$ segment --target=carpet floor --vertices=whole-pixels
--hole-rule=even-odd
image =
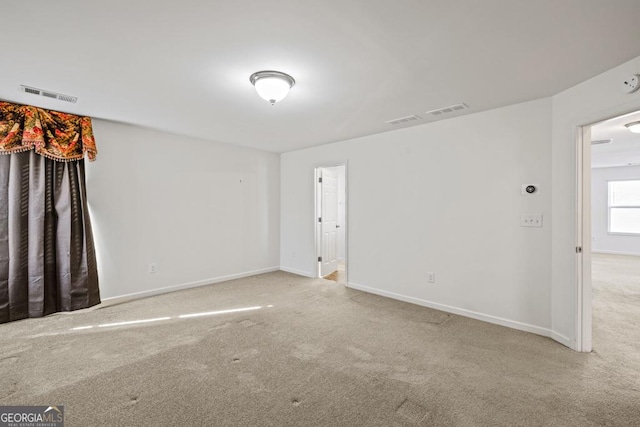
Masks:
[[[316,280],[278,272],[82,311],[0,325],[0,405],[65,405],[66,427],[125,426],[640,426],[640,258],[594,257],[594,353],[581,354],[543,337],[360,292],[323,279]],[[188,317],[184,315],[233,309],[247,310]],[[148,323],[112,324],[139,320],[155,320]]]

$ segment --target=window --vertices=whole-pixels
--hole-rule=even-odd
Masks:
[[[640,180],[628,180],[626,181],[609,181],[608,186],[609,233],[636,234],[640,234]]]

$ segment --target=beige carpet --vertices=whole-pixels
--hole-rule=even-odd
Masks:
[[[580,355],[546,338],[355,291],[325,280],[312,280],[280,272],[105,307],[95,310],[0,325],[0,404],[64,404],[68,426],[597,426],[640,426],[640,296],[636,279],[627,278],[620,292],[614,282],[603,282],[596,294],[596,353]],[[260,306],[250,311],[186,318],[178,315]],[[103,327],[99,324],[170,317],[146,324]],[[89,325],[92,329],[70,330]]]

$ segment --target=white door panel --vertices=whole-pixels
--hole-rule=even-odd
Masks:
[[[321,276],[325,276],[332,273],[338,269],[338,234],[337,236],[338,229],[338,171],[333,168],[321,168],[320,175],[322,181],[320,185],[321,191],[321,255],[322,259],[321,264]]]

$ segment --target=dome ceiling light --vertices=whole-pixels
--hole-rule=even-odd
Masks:
[[[251,75],[249,79],[254,86],[259,96],[273,105],[286,97],[289,91],[295,84],[295,80],[290,75],[276,71],[267,70],[257,72]]]
[[[630,131],[634,133],[640,133],[640,121],[635,121],[637,122],[632,122],[625,125],[629,130]]]

